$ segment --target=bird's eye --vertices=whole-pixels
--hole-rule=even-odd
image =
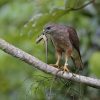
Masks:
[[[45,28],[48,30],[51,29],[50,25],[49,27]]]

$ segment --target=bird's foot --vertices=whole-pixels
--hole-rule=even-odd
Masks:
[[[64,65],[63,72],[64,73],[65,72],[69,72],[68,65]]]
[[[60,68],[60,66],[56,64],[48,64],[51,66],[58,68]]]

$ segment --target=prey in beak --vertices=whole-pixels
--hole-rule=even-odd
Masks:
[[[43,32],[36,40],[36,42],[37,44],[41,42],[43,39],[45,43],[47,42],[47,38],[45,34]]]
[[[36,42],[37,44],[41,42],[43,40],[45,45],[46,57],[46,62],[47,64],[47,60],[48,56],[47,58],[48,54],[48,39],[45,34],[44,31],[36,40]]]

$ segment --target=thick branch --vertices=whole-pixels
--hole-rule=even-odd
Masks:
[[[89,86],[90,86],[100,89],[100,80],[98,79],[96,79],[88,77],[75,74],[74,75],[71,73],[66,73],[62,74],[63,72],[56,68],[48,65],[45,63],[44,63],[38,59],[31,55],[19,49],[8,43],[2,39],[0,39],[0,49],[1,49],[5,52],[17,58],[18,58],[23,61],[30,65],[32,65],[32,66],[37,68],[38,69],[43,71],[47,73],[49,73],[53,75],[55,75],[59,77],[63,78],[67,80],[67,79],[77,82],[83,83],[88,85]]]

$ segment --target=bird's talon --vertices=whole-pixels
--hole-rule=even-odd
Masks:
[[[64,72],[68,72],[69,74],[69,70],[67,66],[65,65],[63,70],[63,74]]]

